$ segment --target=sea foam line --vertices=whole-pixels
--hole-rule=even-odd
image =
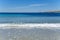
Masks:
[[[0,24],[0,28],[31,28],[35,27],[38,28],[49,27],[60,27],[60,23],[45,23],[41,24],[40,22],[40,24],[36,23],[32,24],[11,24],[7,23],[9,24]]]

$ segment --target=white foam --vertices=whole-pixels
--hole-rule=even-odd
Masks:
[[[34,28],[32,27],[40,28],[47,27],[45,28],[52,27],[60,27],[60,23],[47,23],[39,24],[33,23],[35,24],[0,24],[0,28]]]

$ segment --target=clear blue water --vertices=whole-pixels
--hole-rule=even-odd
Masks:
[[[58,27],[55,28],[45,28],[45,27],[42,27],[42,28],[37,28],[35,27],[35,28],[31,28],[30,30],[28,26],[28,29],[25,29],[25,28],[18,28],[18,29],[17,28],[11,28],[11,29],[8,29],[9,28],[3,29],[3,28],[1,28],[1,26],[0,26],[0,40],[60,40],[60,28],[58,29]],[[0,13],[0,23],[60,23],[60,14],[59,13]],[[7,25],[7,26],[3,26],[3,27],[15,27],[15,26],[9,26]],[[44,24],[43,24],[44,25]],[[52,26],[52,25],[51,25]],[[17,27],[17,26],[16,26]],[[49,26],[48,27],[49,27]]]
[[[60,13],[0,13],[0,23],[60,23]]]

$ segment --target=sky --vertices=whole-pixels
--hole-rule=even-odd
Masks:
[[[0,0],[0,12],[41,12],[54,10],[60,10],[60,0]]]

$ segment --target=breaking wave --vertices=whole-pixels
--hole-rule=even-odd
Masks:
[[[11,23],[13,24],[7,23],[9,24],[0,24],[0,28],[52,28],[50,27],[55,28],[60,27],[60,23],[43,23],[39,24],[37,23],[31,24],[33,23],[28,24],[30,23],[26,24],[15,24]]]

